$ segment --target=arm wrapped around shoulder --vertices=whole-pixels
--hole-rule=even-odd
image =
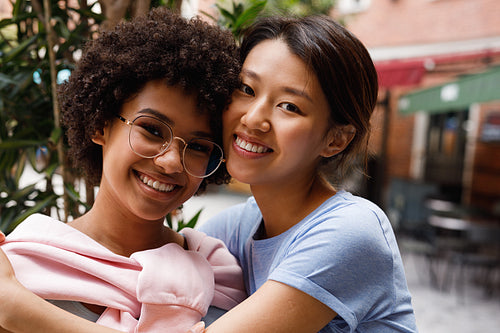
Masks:
[[[211,305],[218,307],[225,310],[228,310],[237,305],[247,297],[244,285],[242,270],[237,260],[227,249],[222,241],[208,236],[203,233],[186,227],[182,232],[186,238],[189,250],[197,252],[205,258],[211,266],[213,271],[215,282],[215,292]]]

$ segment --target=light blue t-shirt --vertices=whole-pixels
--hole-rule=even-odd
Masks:
[[[321,332],[417,332],[414,314],[401,258],[393,231],[389,221],[381,209],[369,201],[340,190],[336,195],[330,198],[300,222],[285,232],[273,238],[257,240],[253,238],[261,225],[262,217],[254,198],[249,198],[246,203],[229,208],[203,224],[199,229],[209,235],[223,240],[230,251],[238,258],[243,269],[248,294],[254,293],[266,280],[273,280],[287,284],[312,296],[328,306],[338,314]]]

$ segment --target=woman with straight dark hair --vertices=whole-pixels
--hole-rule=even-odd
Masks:
[[[366,158],[371,116],[376,104],[378,89],[376,70],[367,50],[355,36],[327,16],[300,18],[273,17],[260,20],[246,34],[240,50],[242,65],[240,89],[233,94],[232,101],[224,115],[224,144],[228,170],[233,178],[250,185],[253,196],[244,204],[230,208],[203,224],[200,229],[210,235],[222,239],[241,264],[249,297],[210,326],[207,332],[229,332],[238,323],[244,323],[241,332],[416,332],[415,320],[400,254],[390,222],[382,210],[373,203],[333,186],[327,179],[341,180],[346,171],[354,167],[354,161]]]

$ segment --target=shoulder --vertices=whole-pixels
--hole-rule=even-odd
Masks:
[[[260,211],[253,197],[249,197],[246,202],[232,206],[217,214],[202,224],[197,229],[211,236],[221,239],[226,238],[228,233],[236,233],[246,226],[252,221],[260,221],[261,217]]]
[[[353,195],[347,192],[340,192],[335,196],[329,199],[314,212],[297,226],[289,238],[289,253],[298,253],[322,255],[333,257],[358,259],[362,256],[392,257],[394,237],[390,224],[385,214],[379,207],[367,200]]]
[[[8,235],[7,240],[11,241],[21,239],[27,239],[35,241],[38,240],[45,240],[53,235],[55,237],[60,236],[63,234],[70,233],[77,230],[70,227],[66,224],[49,216],[41,214],[32,214],[15,228],[13,232]]]
[[[304,220],[302,227],[298,229],[302,232],[306,231],[311,232],[331,232],[337,235],[356,236],[363,236],[364,233],[370,233],[381,228],[381,224],[388,222],[386,215],[377,205],[363,198],[355,196],[347,192],[341,191],[326,201]]]
[[[372,202],[364,198],[357,196],[345,191],[339,191],[336,195],[332,197],[323,204],[320,210],[321,213],[326,214],[330,213],[330,214],[342,216],[356,216],[354,217],[362,216],[371,217],[375,219],[385,219],[385,214],[382,209]]]

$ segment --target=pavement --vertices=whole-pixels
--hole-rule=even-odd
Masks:
[[[428,272],[428,263],[425,258],[410,252],[402,252],[402,256],[417,322],[417,326],[420,333],[500,333],[500,292],[499,288],[500,280],[500,272],[498,268],[494,273],[496,278],[497,286],[495,293],[486,293],[484,287],[473,281],[477,272],[472,270],[466,271],[466,278],[463,286],[459,283],[456,273],[444,291],[432,285]],[[199,209],[203,209],[199,221],[199,226],[218,212],[230,206],[244,201],[248,198],[248,194],[222,190],[215,192],[209,192],[203,195],[191,198],[184,205],[183,212],[185,220],[191,218]],[[442,263],[443,269],[446,263]]]

